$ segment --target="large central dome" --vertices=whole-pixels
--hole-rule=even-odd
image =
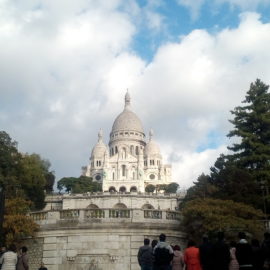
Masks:
[[[120,113],[113,123],[112,130],[111,132],[113,133],[121,131],[132,131],[137,132],[144,133],[143,127],[141,122],[137,115],[133,112],[131,111],[130,106],[130,96],[128,92],[127,92],[125,96],[125,107],[122,113]]]

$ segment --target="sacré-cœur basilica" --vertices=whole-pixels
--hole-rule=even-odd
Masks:
[[[128,91],[125,96],[125,106],[123,112],[118,115],[113,124],[108,147],[103,141],[102,130],[98,134],[98,141],[92,151],[89,165],[83,168],[83,175],[89,176],[98,181],[102,181],[103,185],[103,191],[136,192],[145,192],[145,187],[149,184],[157,185],[158,184],[169,184],[171,181],[171,165],[163,165],[162,158],[158,144],[153,139],[153,131],[149,131],[149,141],[146,143],[145,136],[142,124],[140,120],[135,113],[131,111],[130,96]]]
[[[113,124],[108,145],[104,143],[102,131],[98,132],[98,140],[91,153],[89,164],[82,168],[82,174],[91,177],[102,184],[103,192],[79,194],[50,195],[46,197],[46,207],[41,211],[30,213],[31,217],[41,226],[34,239],[25,239],[25,243],[29,248],[30,270],[37,270],[42,260],[49,270],[140,270],[137,260],[138,247],[142,245],[144,238],[157,239],[160,233],[165,233],[170,244],[183,244],[185,237],[181,230],[180,224],[181,214],[178,210],[182,197],[176,194],[156,193],[145,193],[145,187],[150,184],[154,185],[167,184],[171,183],[171,166],[163,163],[162,156],[158,145],[153,138],[153,132],[149,131],[149,137],[147,141],[141,121],[131,108],[130,96],[128,92],[125,96],[124,110],[118,115]]]

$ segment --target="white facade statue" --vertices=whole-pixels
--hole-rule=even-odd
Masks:
[[[162,161],[162,156],[158,145],[153,139],[154,132],[151,129],[149,133],[149,141],[145,142],[145,135],[141,121],[135,113],[131,111],[130,96],[128,91],[125,96],[125,106],[123,112],[118,115],[113,124],[108,145],[103,142],[103,134],[101,129],[98,134],[98,141],[92,151],[89,165],[83,168],[83,175],[91,177],[96,181],[102,181],[103,191],[131,192],[134,191],[145,192],[145,187],[150,184],[154,185],[171,183],[171,165],[165,165]]]

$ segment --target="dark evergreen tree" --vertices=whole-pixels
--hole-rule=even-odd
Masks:
[[[269,86],[258,79],[253,83],[251,83],[250,88],[243,102],[246,105],[236,107],[232,112],[234,119],[230,121],[234,126],[234,129],[228,133],[228,137],[237,137],[241,140],[233,144],[232,146],[228,147],[233,153],[232,155],[228,156],[229,159],[237,163],[237,167],[247,169],[258,183],[267,183],[269,186],[270,180],[270,93],[268,92]]]

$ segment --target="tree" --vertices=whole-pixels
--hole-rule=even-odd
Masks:
[[[173,182],[169,184],[165,187],[165,192],[168,193],[176,193],[179,186],[179,184],[174,182]]]
[[[260,187],[254,179],[249,171],[241,168],[238,168],[235,162],[228,161],[223,164],[221,170],[216,170],[221,164],[221,157],[215,164],[215,169],[210,168],[212,169],[211,177],[211,181],[215,186],[217,188],[215,192],[212,197],[222,199],[228,200],[232,200],[236,202],[240,202],[251,205],[257,208],[263,209],[263,199],[261,195]]]
[[[154,192],[156,187],[154,185],[150,184],[145,187],[145,191],[150,193]]]
[[[44,194],[46,183],[46,176],[47,172],[45,169],[43,161],[39,155],[35,154],[27,155],[26,153],[20,161],[20,171],[19,178],[21,187],[23,190],[27,199],[32,200],[34,209],[41,209],[44,207],[45,193]]]
[[[249,170],[249,171],[257,182],[263,182],[269,184],[270,182],[270,103],[270,93],[268,92],[269,86],[258,79],[253,83],[251,84],[243,103],[246,105],[237,107],[231,112],[234,116],[234,119],[229,121],[234,125],[234,129],[229,132],[228,137],[236,137],[240,139],[240,142],[237,142],[228,148],[234,153],[228,157],[237,163],[237,167]]]
[[[4,131],[0,131],[0,187],[2,188],[1,197],[2,201],[0,215],[4,212],[3,237],[7,244],[16,241],[18,242],[22,237],[31,236],[38,227],[27,214],[30,209],[42,209],[44,206],[45,190],[51,190],[54,182],[54,176],[53,172],[49,170],[50,165],[49,161],[42,159],[38,154],[22,154],[17,151],[17,142],[12,140],[10,136]]]
[[[14,198],[12,199],[7,199],[5,207],[5,215],[3,227],[5,238],[6,245],[13,243],[20,243],[21,239],[26,237],[33,236],[36,231],[37,231],[39,227],[27,214],[29,212],[31,203],[30,201],[27,201],[21,198]]]
[[[240,231],[244,231],[253,235],[253,237],[259,237],[261,232],[263,231],[263,223],[260,221],[264,214],[259,210],[257,210],[251,206],[246,205],[242,203],[237,203],[230,200],[223,200],[208,198],[204,199],[196,199],[188,202],[183,210],[183,218],[182,225],[189,236],[197,240],[200,240],[203,234],[207,233],[211,235],[219,231],[225,231],[229,234],[234,235]]]
[[[0,131],[0,185],[4,187],[8,185],[9,184],[13,186],[17,179],[17,174],[19,161],[21,157],[21,156],[17,149],[17,142],[12,140],[8,134],[4,131]]]
[[[61,191],[62,191],[64,188],[66,192],[78,193],[102,191],[102,187],[101,183],[94,181],[91,177],[81,176],[79,178],[73,177],[66,177],[62,178],[58,181],[57,186],[58,190]]]
[[[196,182],[193,182],[194,185],[187,190],[187,193],[184,199],[184,202],[199,198],[204,198],[213,197],[216,192],[217,192],[218,188],[214,185],[212,183],[211,178],[209,175],[201,174],[198,178]]]

